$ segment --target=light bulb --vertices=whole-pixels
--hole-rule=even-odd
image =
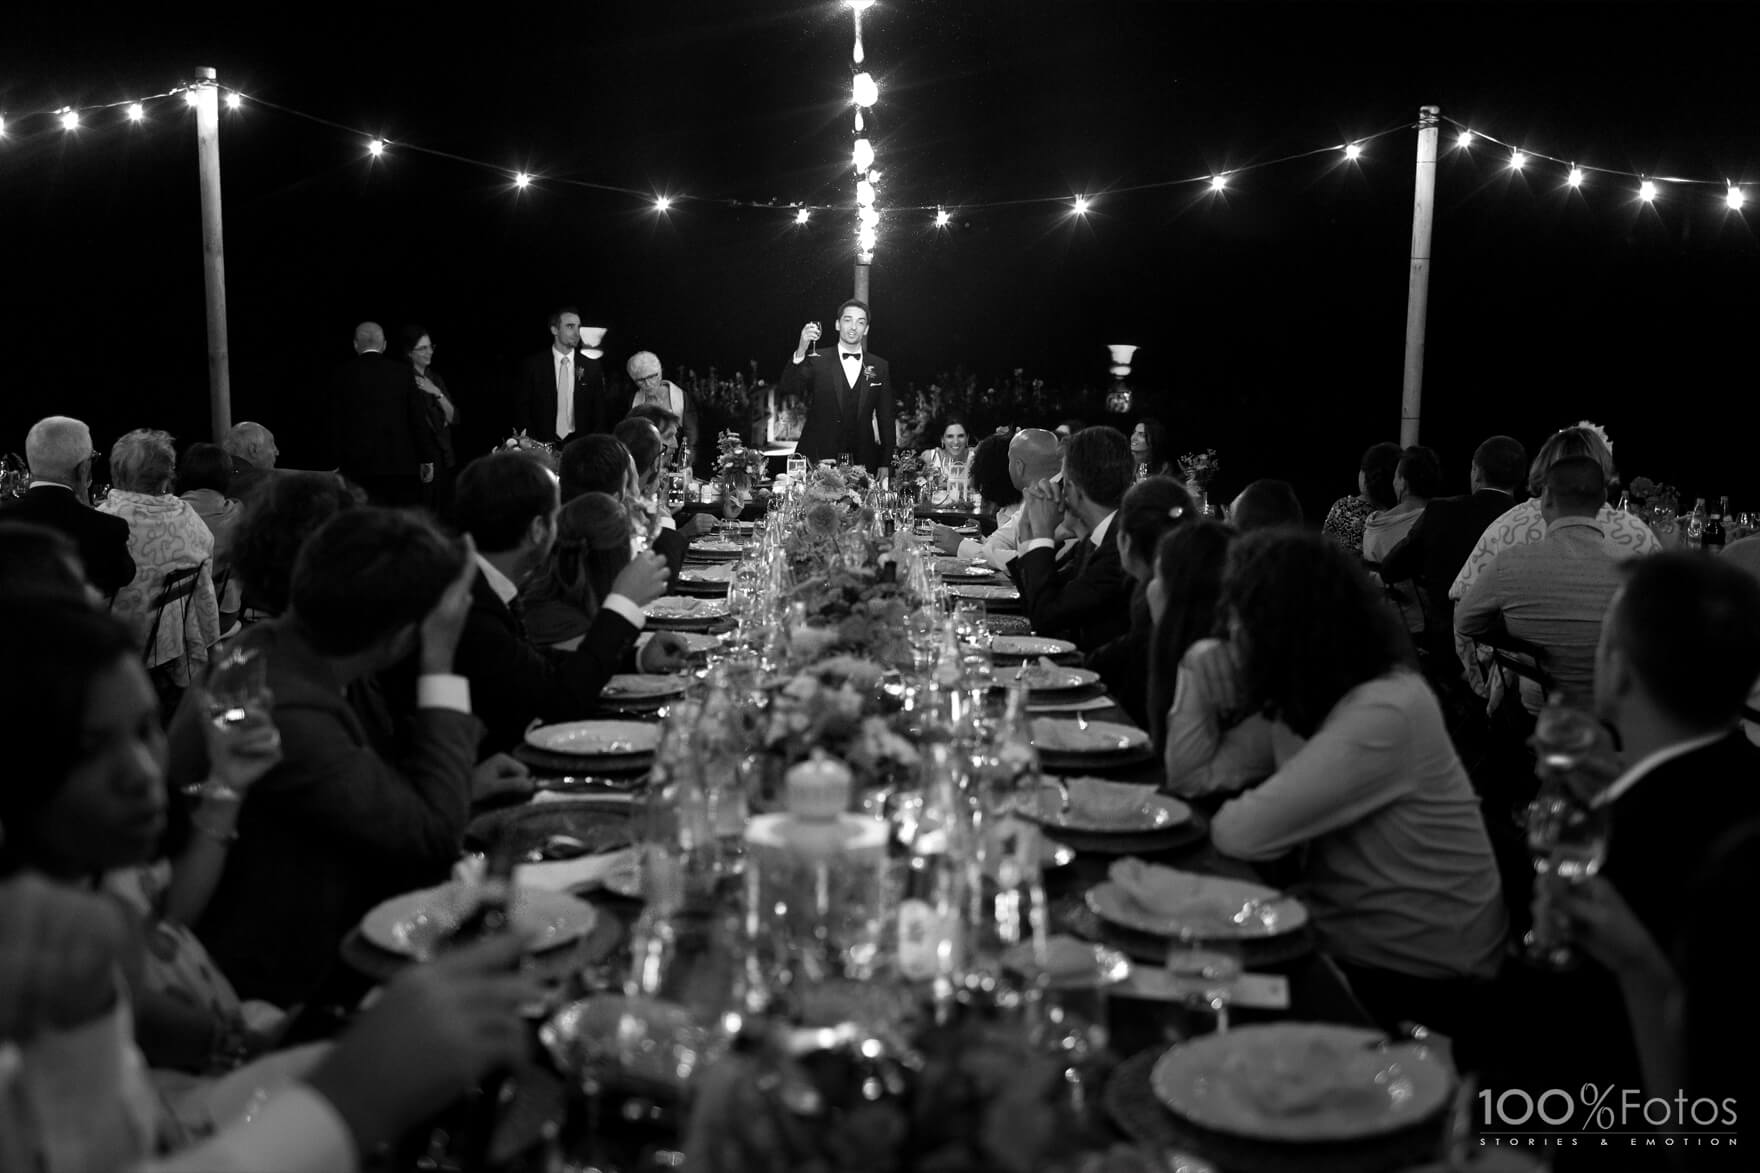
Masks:
[[[1214,175],[1210,181],[1210,190],[1219,192],[1225,189],[1227,181],[1226,175]]]
[[[1512,151],[1509,164],[1512,170],[1522,170],[1528,160],[1526,154],[1518,150],[1519,151]]]
[[[863,71],[855,75],[853,81],[853,100],[856,105],[864,108],[871,107],[878,101],[878,89],[877,84],[869,72]]]
[[[873,4],[874,0],[845,0],[846,5],[858,13],[867,9]]]
[[[1079,196],[1074,199],[1073,212],[1078,216],[1087,214],[1090,207],[1090,201],[1084,196]]]
[[[1655,183],[1651,181],[1646,180],[1641,183],[1638,195],[1641,200],[1648,203],[1653,201],[1657,198],[1658,191]]]
[[[873,164],[875,157],[872,145],[866,137],[855,140],[853,155],[853,161],[857,171],[867,171]]]
[[[1360,144],[1354,143],[1344,146],[1344,155],[1347,160],[1355,161],[1359,158],[1362,152],[1362,148]]]
[[[935,223],[937,227],[945,227],[949,225],[951,217],[949,212],[944,209],[937,208]]]
[[[132,121],[138,122],[144,120],[144,104],[137,102],[130,104],[127,109],[127,117]]]
[[[1726,197],[1727,204],[1730,209],[1739,211],[1745,203],[1745,192],[1739,187],[1730,184]]]
[[[184,97],[187,105],[193,108],[199,103],[199,96],[196,88],[192,87],[184,90]]]
[[[865,252],[872,252],[877,244],[877,233],[875,229],[870,227],[863,227],[858,234],[858,243]]]
[[[235,110],[241,107],[243,99],[242,95],[235,91],[227,93],[225,99],[227,107]]]
[[[662,195],[656,198],[655,203],[656,212],[664,213],[669,210],[671,202],[670,197]]]
[[[514,177],[514,183],[516,188],[523,189],[529,186],[532,181],[532,177],[528,173],[522,172],[517,172]]]
[[[881,216],[874,207],[863,207],[858,210],[858,222],[866,228],[877,228]]]
[[[856,199],[859,206],[872,206],[876,201],[876,194],[874,186],[870,179],[859,180],[856,186]]]
[[[385,141],[381,139],[376,138],[369,141],[367,145],[367,149],[370,155],[375,158],[381,157],[387,145]]]
[[[797,210],[794,223],[798,225],[804,225],[809,222],[810,212],[807,208],[802,208]]]
[[[1470,148],[1473,142],[1475,137],[1474,133],[1469,130],[1463,130],[1458,136],[1456,144],[1458,148],[1465,149]]]
[[[1584,180],[1584,173],[1581,168],[1576,167],[1572,167],[1567,178],[1567,182],[1570,187],[1575,188],[1580,187]]]
[[[64,109],[60,114],[60,120],[64,130],[71,131],[78,128],[80,120],[79,112],[69,109]]]

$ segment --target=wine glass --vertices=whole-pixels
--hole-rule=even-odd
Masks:
[[[266,662],[260,649],[235,647],[226,650],[213,661],[203,687],[206,719],[228,737],[239,736],[271,720],[272,697],[266,682]],[[240,797],[237,791],[220,780],[211,778],[184,788],[187,796],[200,799],[235,800]]]
[[[1533,927],[1524,935],[1525,958],[1534,965],[1558,972],[1575,966],[1577,957],[1568,940],[1569,923],[1556,908],[1554,897],[1558,887],[1580,884],[1598,873],[1605,860],[1609,820],[1606,805],[1581,802],[1559,787],[1544,792],[1530,806],[1527,825],[1527,842],[1536,875],[1538,903]]]
[[[1169,944],[1166,956],[1166,971],[1170,985],[1181,1002],[1193,1008],[1207,1010],[1215,1016],[1217,1033],[1228,1030],[1228,1007],[1233,997],[1235,983],[1244,972],[1237,945],[1225,940],[1202,941],[1189,925],[1180,925]]]

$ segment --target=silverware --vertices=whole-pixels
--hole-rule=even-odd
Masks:
[[[535,790],[561,792],[598,789],[628,792],[641,788],[645,783],[645,774],[621,779],[598,776],[564,776],[538,778],[535,782]]]
[[[1089,722],[1084,712],[1077,710],[1076,717],[1078,726],[1081,731],[1086,732],[1089,728]]]
[[[1426,1045],[1430,1040],[1430,1033],[1426,1027],[1412,1022],[1400,1022],[1397,1026],[1396,1031],[1366,1042],[1363,1049],[1384,1051],[1392,1048],[1409,1044]]]

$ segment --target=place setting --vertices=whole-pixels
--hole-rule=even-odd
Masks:
[[[945,583],[992,583],[1002,577],[999,571],[987,562],[981,560],[971,561],[950,557],[944,557],[937,560],[936,569]]]
[[[1035,635],[996,632],[991,640],[990,651],[994,662],[1000,665],[1011,665],[1030,660],[1051,659],[1054,663],[1063,657],[1074,657],[1079,661],[1080,653],[1075,644],[1070,640]]]
[[[709,538],[692,541],[687,549],[686,560],[716,562],[737,561],[746,549],[740,541],[723,538]]]
[[[1298,899],[1266,886],[1239,879],[1190,872],[1127,857],[1112,862],[1105,880],[1089,889],[1083,899],[1102,937],[1140,960],[1164,961],[1173,943],[1199,944],[1220,943],[1238,952],[1244,965],[1278,964],[1304,955],[1314,947],[1307,908]]]
[[[703,630],[728,618],[729,608],[727,600],[677,595],[667,595],[654,600],[644,610],[649,625],[656,629],[671,630]]]
[[[1031,722],[1032,737],[1043,766],[1052,771],[1087,770],[1109,771],[1142,765],[1155,757],[1149,734],[1138,727],[1112,722],[1091,720],[1078,711],[1072,719],[1036,715]]]
[[[1159,793],[1150,785],[1087,777],[1047,778],[1034,796],[1017,804],[1018,815],[1041,826],[1056,839],[1080,852],[1114,855],[1170,850],[1204,839],[1206,825],[1202,817],[1177,798]]]
[[[730,560],[705,564],[685,564],[672,584],[674,591],[682,595],[695,595],[711,597],[725,595],[731,586],[736,567]]]
[[[981,601],[992,607],[1014,607],[1020,605],[1022,597],[1018,588],[1008,583],[948,582],[947,593],[951,598]]]
[[[621,673],[611,677],[599,694],[603,707],[646,712],[656,712],[669,700],[685,695],[692,682],[689,677],[681,674],[651,674]]]
[[[568,775],[591,774],[644,774],[651,766],[661,738],[662,725],[652,721],[621,719],[596,719],[535,726],[526,732],[524,741],[514,755],[539,771]]]

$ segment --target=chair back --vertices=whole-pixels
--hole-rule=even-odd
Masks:
[[[198,584],[200,574],[207,565],[205,561],[198,565],[169,572],[164,577],[160,590],[151,603],[153,616],[142,653],[149,663],[156,649],[159,632],[167,609],[174,605],[179,608],[178,629],[183,630],[187,616],[187,611]]]

